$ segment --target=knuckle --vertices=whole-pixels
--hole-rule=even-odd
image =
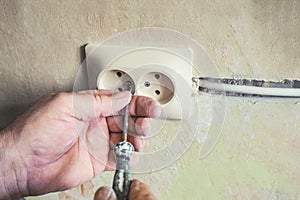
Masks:
[[[61,92],[53,94],[52,93],[52,98],[55,100],[62,100],[68,97],[69,95],[69,93]]]

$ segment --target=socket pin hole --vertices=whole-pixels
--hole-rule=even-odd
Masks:
[[[123,74],[119,71],[117,71],[116,74],[116,76],[120,78],[122,75]]]
[[[158,95],[160,95],[160,91],[159,90],[155,90],[155,94]]]
[[[145,87],[149,87],[150,86],[150,82],[148,81],[147,80],[144,84]]]
[[[123,89],[119,87],[118,90],[120,92],[124,91],[123,90]]]
[[[158,74],[156,74],[154,75],[155,79],[159,79],[160,77],[160,75]]]

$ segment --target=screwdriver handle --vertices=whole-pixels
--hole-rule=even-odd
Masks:
[[[122,141],[117,144],[114,149],[117,161],[116,170],[114,177],[113,184],[113,188],[117,196],[117,200],[127,200],[128,198],[131,183],[130,178],[130,167],[129,163],[134,152],[134,147],[131,143],[126,141]]]

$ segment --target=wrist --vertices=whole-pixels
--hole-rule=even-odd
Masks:
[[[21,158],[20,154],[16,145],[15,137],[12,132],[9,128],[0,131],[0,161],[1,165],[0,170],[0,185],[3,185],[0,188],[0,199],[18,199],[28,194],[27,187],[27,171],[22,158]]]

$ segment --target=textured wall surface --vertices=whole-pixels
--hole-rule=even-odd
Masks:
[[[300,1],[250,0],[243,1],[181,0],[146,1],[132,0],[125,1],[113,0],[93,0],[89,1],[79,0],[28,1],[14,0],[0,0],[0,114],[0,127],[4,127],[12,121],[38,98],[46,93],[72,90],[73,82],[80,63],[80,46],[86,43],[99,43],[113,34],[138,27],[153,26],[169,28],[184,33],[199,42],[207,51],[224,77],[237,77],[276,80],[300,78]],[[205,159],[199,159],[200,143],[196,141],[186,153],[175,163],[161,171],[136,176],[151,185],[159,199],[300,199],[300,193],[300,104],[296,102],[254,101],[233,98],[226,101],[226,115],[221,137],[214,150]],[[50,199],[91,199],[96,188],[104,184],[111,184],[112,174],[107,172],[87,183],[70,191],[33,198]]]

